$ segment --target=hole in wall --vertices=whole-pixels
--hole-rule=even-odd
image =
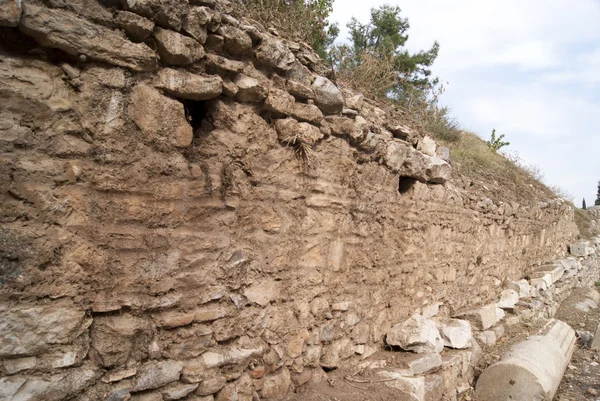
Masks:
[[[195,137],[197,132],[201,127],[203,122],[207,116],[207,102],[205,101],[183,100],[184,109],[186,119],[193,129],[194,135]]]
[[[417,180],[409,177],[401,177],[403,176],[399,177],[398,191],[400,194],[404,194],[408,192],[413,187]]]

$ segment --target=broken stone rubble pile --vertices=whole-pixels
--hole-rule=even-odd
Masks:
[[[560,254],[573,232],[572,208],[557,200],[527,204],[494,200],[453,185],[448,151],[430,138],[401,124],[394,114],[352,91],[341,89],[319,72],[317,56],[306,46],[289,41],[247,19],[233,17],[230,3],[220,0],[69,1],[6,0],[0,3],[0,135],[1,174],[0,287],[0,399],[37,400],[213,400],[277,399],[308,382],[323,379],[326,370],[367,363],[393,325],[421,309],[408,335],[397,334],[398,347],[439,351],[410,362],[411,384],[450,395],[456,382],[467,388],[477,350],[465,322],[439,314],[439,303],[452,302],[457,308],[480,305],[499,290],[498,278],[519,277],[528,263]],[[312,148],[320,157],[306,172],[295,157],[298,143]],[[443,372],[424,379],[418,376],[435,369],[441,357]],[[469,289],[471,297],[459,299]]]

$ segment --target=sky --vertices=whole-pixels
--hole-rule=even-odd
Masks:
[[[353,16],[363,23],[369,22],[370,8],[384,4],[397,5],[410,23],[408,49],[414,51],[429,49],[436,39],[440,44],[440,52],[431,71],[443,81],[446,89],[441,99],[464,128],[476,132],[487,141],[493,129],[511,143],[507,150],[517,153],[528,164],[540,167],[547,184],[559,186],[571,194],[576,205],[580,206],[584,196],[588,205],[594,205],[600,172],[600,0],[370,0],[335,0],[330,20],[338,22],[341,29],[340,40],[347,40],[347,23]]]

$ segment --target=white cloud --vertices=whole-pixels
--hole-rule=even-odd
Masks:
[[[410,24],[408,47],[413,51],[429,48],[436,39],[440,42],[440,53],[432,72],[450,83],[442,100],[448,104],[459,121],[466,127],[475,130],[487,138],[493,127],[506,135],[512,147],[531,163],[538,164],[545,173],[548,182],[566,188],[580,200],[584,195],[590,204],[595,198],[596,183],[600,177],[600,61],[600,30],[596,27],[600,19],[600,0],[505,0],[500,2],[493,0],[376,0],[369,2],[353,0],[335,0],[332,18],[340,23],[343,38],[347,35],[345,24],[354,15],[362,22],[369,21],[369,9],[386,3],[402,7],[402,16],[409,18]]]

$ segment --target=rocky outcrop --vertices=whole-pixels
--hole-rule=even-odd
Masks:
[[[523,299],[526,291],[553,298],[593,276],[592,257],[586,247],[571,246],[572,251],[588,255],[580,260],[562,258],[574,233],[572,208],[561,200],[538,197],[522,200],[484,189],[454,173],[450,153],[421,130],[407,126],[400,111],[371,100],[324,75],[315,53],[304,44],[293,43],[241,15],[236,15],[227,0],[46,1],[0,2],[0,289],[0,398],[58,400],[195,399],[212,400],[278,398],[325,375],[325,371],[363,363],[385,345],[423,353],[410,360],[410,377],[396,372],[381,373],[392,389],[411,388],[422,394],[451,394],[453,382],[473,380],[472,363],[479,355],[475,336],[499,337],[498,322],[504,313],[530,314],[549,313],[549,303]],[[559,259],[561,268],[541,263]],[[429,382],[422,375],[437,375]]]

